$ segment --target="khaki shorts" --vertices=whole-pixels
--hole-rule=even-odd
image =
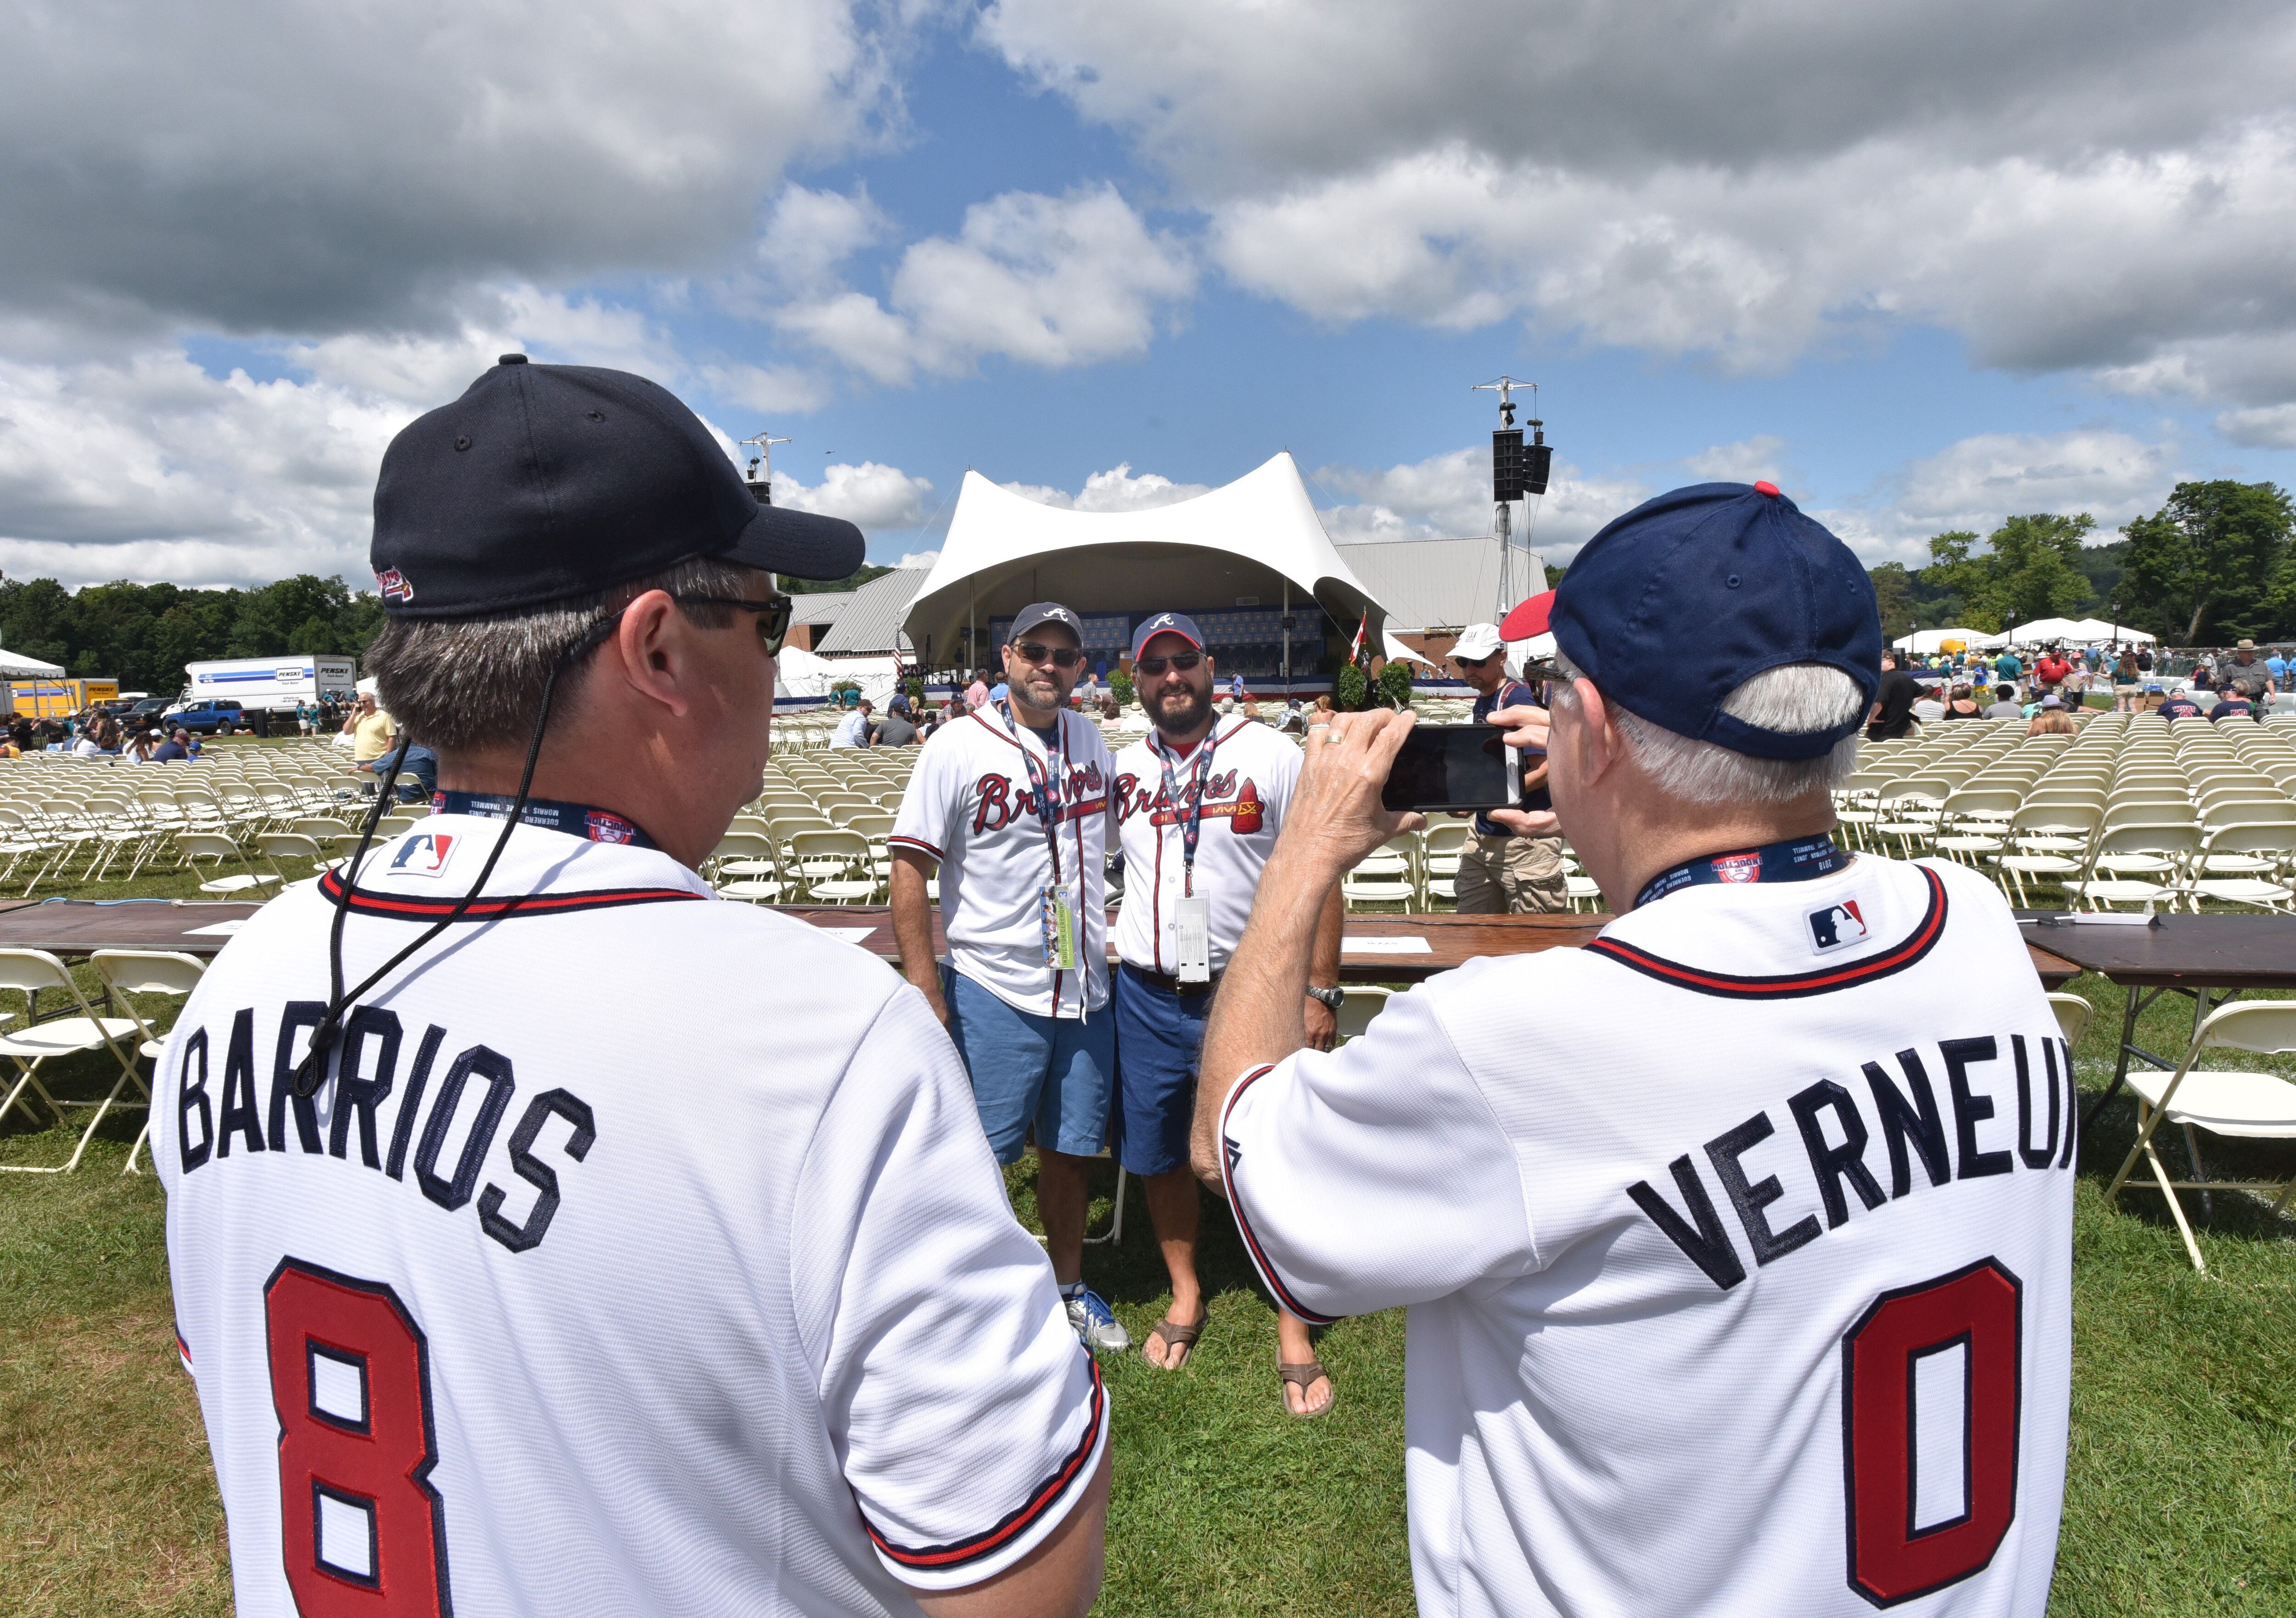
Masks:
[[[1550,914],[1569,909],[1561,839],[1477,835],[1462,850],[1456,883],[1458,913],[1464,914]]]

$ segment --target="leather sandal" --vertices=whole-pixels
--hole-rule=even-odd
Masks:
[[[1300,1388],[1304,1402],[1310,1388],[1316,1380],[1328,1378],[1328,1372],[1319,1360],[1311,1360],[1303,1364],[1279,1363],[1278,1368],[1281,1380]],[[1336,1384],[1334,1381],[1331,1398],[1322,1408],[1299,1412],[1292,1411],[1288,1399],[1284,1400],[1285,1411],[1296,1419],[1313,1419],[1327,1414],[1336,1404]]]
[[[1209,1316],[1208,1310],[1206,1315],[1193,1325],[1186,1325],[1167,1318],[1160,1320],[1151,1329],[1151,1339],[1160,1338],[1167,1343],[1168,1349],[1177,1348],[1189,1351],[1179,1364],[1159,1366],[1154,1368],[1171,1370],[1184,1369],[1187,1361],[1193,1355],[1193,1348],[1208,1324]]]

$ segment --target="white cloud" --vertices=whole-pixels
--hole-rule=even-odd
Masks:
[[[1764,479],[1781,485],[1790,480],[1784,470],[1783,456],[1787,447],[1784,439],[1773,435],[1757,435],[1731,444],[1714,446],[1683,460],[1685,469],[1702,480],[1751,483]]]
[[[774,480],[775,503],[797,509],[844,518],[865,530],[913,528],[923,523],[929,514],[925,501],[934,487],[928,480],[908,474],[895,467],[867,461],[857,464],[836,464],[826,466],[820,482],[809,488],[790,473],[776,472]]]
[[[1356,497],[1356,502],[1318,509],[1326,531],[1337,542],[1489,535],[1493,530],[1489,448],[1478,445],[1382,469],[1328,466],[1314,473],[1317,485]],[[1590,476],[1569,462],[1556,461],[1546,494],[1538,501],[1536,521],[1513,535],[1518,544],[1529,543],[1550,562],[1561,562],[1606,522],[1653,492],[1630,478]],[[1523,509],[1518,506],[1515,521],[1524,522]]]
[[[1057,488],[1013,482],[1003,487],[1042,505],[1089,513],[1128,512],[1170,505],[1210,492],[1210,485],[1177,483],[1157,472],[1134,474],[1128,463],[1121,463],[1114,468],[1089,474],[1080,490],[1073,495]]]
[[[840,212],[813,193],[804,206],[832,216],[833,256],[806,265],[801,287],[814,294],[793,300],[774,316],[782,330],[822,349],[882,384],[903,384],[916,374],[959,376],[993,355],[1047,370],[1095,363],[1145,352],[1162,309],[1193,292],[1196,275],[1186,250],[1172,237],[1152,231],[1113,187],[1102,184],[1058,197],[1012,192],[969,208],[956,237],[930,237],[909,245],[900,256],[884,303],[863,292],[833,289],[826,268],[866,239],[853,211]]]
[[[906,553],[892,565],[898,569],[907,570],[929,570],[937,563],[941,554],[938,548]]]
[[[2236,444],[2261,448],[2296,448],[2296,402],[2271,407],[2246,408],[2222,413],[2214,420],[2217,430]]]

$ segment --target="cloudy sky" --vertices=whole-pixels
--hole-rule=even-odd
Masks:
[[[1554,561],[1635,499],[1685,480],[1771,476],[1875,560],[1919,560],[1927,535],[2030,510],[2090,511],[2107,532],[2190,476],[2296,480],[2296,9],[2227,0],[2175,17],[2120,0],[1596,4],[1595,0],[1186,0],[700,4],[698,0],[420,1],[354,9],[273,0],[86,7],[0,0],[0,565],[9,575],[243,583],[311,570],[363,580],[373,475],[390,434],[505,351],[638,369],[674,387],[730,440],[770,427],[782,497],[860,522],[880,562],[929,552],[965,468],[1094,510],[1185,498],[1290,448],[1336,538],[1487,532],[1488,377],[1535,377],[1559,461],[1537,537]]]

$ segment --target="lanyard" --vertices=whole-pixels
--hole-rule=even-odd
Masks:
[[[1151,744],[1161,765],[1163,798],[1170,805],[1175,820],[1181,826],[1184,863],[1184,896],[1193,897],[1193,866],[1199,843],[1203,807],[1203,794],[1209,780],[1218,727],[1216,722],[1199,743],[1191,764],[1190,787],[1184,809],[1182,797],[1175,780],[1171,759],[1159,737],[1152,735]]]
[[[1786,840],[1752,849],[1702,858],[1661,872],[1644,886],[1635,900],[1638,908],[1689,885],[1808,880],[1831,874],[1848,866],[1851,856],[1835,847],[1830,834],[1822,834],[1813,838]]]
[[[999,701],[996,705],[1022,757],[1030,784],[1037,797],[1040,821],[1050,857],[1054,882],[1062,880],[1057,827],[1061,818],[1068,767],[1068,744],[1063,714],[1055,710],[1055,727],[1058,748],[1056,756],[1048,746],[1046,763],[1041,765],[1022,738],[1009,701]]]
[[[580,804],[559,801],[529,799],[520,817],[521,824],[585,838],[591,842],[654,849],[659,846],[636,824],[618,814]],[[514,801],[510,797],[459,791],[441,791],[433,794],[433,812],[497,819],[507,818]]]

